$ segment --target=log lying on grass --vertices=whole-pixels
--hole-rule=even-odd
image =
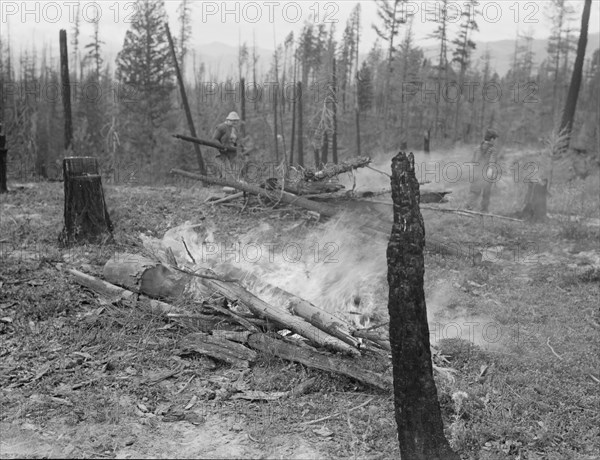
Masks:
[[[312,201],[292,194],[287,192],[278,190],[274,191],[268,191],[267,189],[245,183],[201,175],[178,169],[172,169],[171,173],[201,181],[207,183],[216,185],[232,187],[242,191],[263,197],[269,200],[279,201],[285,204],[296,205],[325,216],[331,217],[337,214],[337,209],[326,204]]]
[[[360,348],[360,342],[357,338],[353,336],[353,329],[346,322],[324,310],[321,309],[309,302],[285,290],[273,285],[269,284],[259,277],[248,271],[242,269],[229,263],[223,263],[219,268],[224,277],[238,279],[240,283],[247,289],[262,297],[279,297],[285,304],[285,308],[291,313],[304,319],[314,326],[356,348]]]
[[[360,352],[352,346],[314,326],[302,318],[291,314],[281,308],[275,307],[267,303],[236,283],[205,279],[201,281],[208,287],[212,288],[217,292],[230,300],[234,300],[246,307],[257,317],[277,323],[283,328],[288,329],[297,334],[309,340],[313,345],[355,356],[360,356]]]
[[[246,307],[256,316],[262,319],[269,320],[306,338],[314,345],[356,356],[361,354],[357,349],[341,340],[326,333],[298,316],[294,316],[284,309],[270,305],[235,282],[231,282],[212,279],[198,278],[196,285],[201,287],[209,295],[217,293],[231,301],[236,301]],[[121,253],[106,264],[104,275],[109,282],[140,290],[139,292],[146,294],[150,291],[155,293],[162,292],[165,281],[160,275],[167,274],[174,276],[168,269],[160,264],[132,254]],[[157,281],[157,286],[151,286],[149,282],[144,284],[137,282],[150,270],[152,275],[144,279]]]
[[[138,294],[110,283],[81,272],[75,269],[67,269],[67,272],[74,276],[77,283],[99,294],[109,298],[113,298],[133,300],[137,298]],[[164,302],[143,296],[139,297],[153,309],[162,314],[183,314],[187,311]]]
[[[308,181],[319,181],[329,179],[346,172],[349,172],[355,169],[364,167],[370,164],[372,160],[368,157],[359,157],[344,161],[338,164],[328,164],[322,169],[317,171],[309,169],[303,171],[304,179]]]
[[[132,291],[145,294],[151,297],[160,298],[176,298],[182,295],[189,278],[180,272],[175,271],[158,262],[137,254],[117,253],[105,264],[103,271],[104,278],[110,281],[118,284]]]
[[[255,362],[257,358],[257,353],[241,344],[224,338],[203,333],[193,333],[184,337],[179,345],[183,353],[192,351],[239,367],[248,367],[249,363]]]
[[[273,338],[265,334],[256,333],[248,336],[248,345],[255,350],[265,353],[269,353],[282,359],[299,363],[309,367],[322,370],[331,373],[344,375],[358,381],[383,390],[389,391],[392,386],[392,381],[391,377],[365,369],[355,362],[348,361],[337,357],[320,353],[315,350],[300,348],[281,339]]]

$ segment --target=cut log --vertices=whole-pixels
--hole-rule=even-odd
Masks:
[[[335,337],[356,348],[360,348],[360,341],[354,337],[352,332],[354,329],[348,323],[311,303],[295,295],[276,286],[269,284],[259,277],[230,263],[223,263],[219,268],[224,277],[238,279],[240,284],[246,289],[254,293],[262,298],[271,298],[276,297],[285,303],[286,309],[291,313],[304,319],[309,323],[330,335]]]
[[[360,363],[355,360],[350,360],[317,352],[316,350],[305,349],[289,343],[281,339],[274,338],[264,334],[255,333],[250,335],[248,339],[248,343],[251,348],[264,353],[268,353],[288,361],[300,363],[308,367],[317,369],[336,374],[344,375],[362,383],[387,391],[391,389],[392,385],[392,381],[389,376],[371,371],[361,367]]]
[[[183,293],[190,277],[179,271],[172,270],[161,263],[137,254],[117,253],[104,265],[103,275],[106,280],[135,292],[140,293],[156,298],[179,298]]]
[[[282,203],[299,206],[318,213],[324,216],[332,217],[338,212],[335,208],[323,203],[319,203],[282,191],[268,191],[267,189],[240,182],[205,176],[178,169],[172,169],[171,173],[176,174],[216,185],[229,186],[248,193],[260,196],[272,201],[278,201]]]
[[[221,152],[230,153],[238,153],[238,149],[231,147],[225,147],[221,144],[213,141],[201,139],[195,137],[177,134],[172,137],[182,140],[194,143],[194,144],[207,146],[215,148]]]
[[[364,167],[370,164],[372,160],[368,157],[357,157],[342,162],[338,164],[328,164],[322,170],[307,169],[303,171],[303,176],[306,181],[320,181],[330,179],[340,174]]]
[[[134,300],[138,299],[138,294],[105,281],[99,279],[74,269],[67,269],[66,271],[75,277],[77,283],[97,293],[106,297],[111,298]],[[139,296],[142,301],[151,309],[161,314],[167,314],[172,313],[181,314],[190,313],[185,310],[161,301],[150,299],[144,296]]]
[[[294,316],[282,308],[274,307],[253,294],[237,283],[205,278],[198,278],[195,287],[200,287],[207,297],[216,292],[231,301],[237,301],[251,311],[257,317],[271,321],[304,337],[314,344],[318,346],[352,355],[360,355],[359,351],[341,340],[325,333],[298,316]],[[122,253],[108,261],[104,270],[104,276],[108,281],[148,295],[170,297],[177,293],[181,294],[190,278],[178,276],[179,272],[174,272],[158,262],[136,255]],[[253,325],[244,324],[248,329]]]
[[[64,228],[59,239],[61,243],[67,245],[77,242],[83,242],[98,243],[107,238],[111,238],[113,227],[107,211],[101,180],[98,170],[97,159],[92,157],[71,157],[63,159],[64,195]]]
[[[298,195],[315,195],[337,192],[345,187],[337,183],[325,182],[309,182],[301,180],[296,181],[284,181],[284,191]],[[281,190],[281,185],[277,178],[268,178],[261,187],[270,190]]]
[[[257,353],[241,344],[219,337],[212,336],[204,333],[193,333],[184,337],[180,343],[179,346],[183,353],[190,352],[194,352],[240,367],[248,367],[250,362],[255,362],[257,358]]]
[[[267,303],[236,283],[205,279],[202,283],[230,300],[238,302],[249,309],[257,317],[271,321],[307,339],[316,346],[343,353],[354,356],[360,356],[360,352],[350,345],[337,338],[326,333],[299,317],[293,315],[281,308],[275,307]]]

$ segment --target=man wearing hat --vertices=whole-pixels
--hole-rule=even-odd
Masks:
[[[229,113],[224,123],[218,125],[213,133],[212,140],[222,145],[223,149],[217,157],[220,161],[222,167],[221,176],[225,178],[232,178],[237,181],[240,171],[236,171],[237,165],[237,152],[239,137],[240,135],[239,126],[240,116],[234,111]],[[235,148],[235,151],[230,150]]]
[[[467,204],[467,209],[473,209],[481,196],[481,212],[488,212],[492,186],[496,180],[499,173],[497,162],[497,152],[494,145],[498,135],[497,131],[491,128],[486,130],[484,140],[475,151],[472,160],[475,165],[473,169],[474,173],[470,187],[469,198]]]

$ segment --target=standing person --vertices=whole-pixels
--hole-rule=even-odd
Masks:
[[[498,137],[497,131],[491,128],[486,131],[483,141],[475,151],[472,160],[475,164],[473,181],[470,186],[469,197],[466,208],[471,210],[475,207],[481,195],[481,212],[488,212],[492,186],[493,183],[496,179],[497,167],[497,152],[495,146],[495,141]]]
[[[222,169],[221,176],[225,178],[233,176],[233,179],[237,180],[240,172],[235,170],[237,163],[237,155],[238,143],[240,134],[239,125],[240,118],[235,111],[229,113],[225,121],[216,127],[212,137],[212,140],[222,145],[223,149],[217,157],[220,161]]]

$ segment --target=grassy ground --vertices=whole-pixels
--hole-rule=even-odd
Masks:
[[[201,357],[181,356],[178,352],[178,339],[196,328],[192,323],[168,322],[131,303],[113,303],[77,286],[56,264],[68,264],[95,275],[116,250],[142,251],[139,233],[160,238],[168,229],[187,222],[210,222],[221,238],[234,238],[267,221],[281,239],[293,223],[310,220],[305,212],[263,210],[250,204],[241,214],[237,208],[207,206],[204,201],[212,193],[187,181],[163,187],[105,186],[106,199],[115,227],[115,241],[101,246],[82,246],[65,250],[56,246],[62,223],[62,183],[38,183],[1,197],[0,344],[1,457],[88,456],[98,458],[156,457],[265,458],[395,458],[399,456],[391,395],[376,392],[345,379],[265,356],[249,371],[237,370]],[[598,254],[598,228],[562,216],[543,224],[526,224],[423,211],[428,236],[490,251],[482,264],[474,267],[468,260],[426,253],[426,287],[432,337],[456,372],[454,381],[436,376],[447,438],[464,459],[594,459],[600,455],[599,277],[593,263]],[[590,177],[585,183],[557,190],[550,200],[549,213],[570,211],[588,218],[598,209],[598,179]],[[309,395],[265,404],[230,398],[238,390],[286,391],[310,377],[318,379]],[[522,190],[519,185],[496,189],[490,212],[509,213],[518,208]],[[466,197],[465,183],[454,190],[451,206],[460,205]],[[316,230],[313,223],[296,227],[298,235]],[[153,383],[162,373],[175,370],[175,376]],[[334,414],[331,418],[315,423],[306,423]]]

